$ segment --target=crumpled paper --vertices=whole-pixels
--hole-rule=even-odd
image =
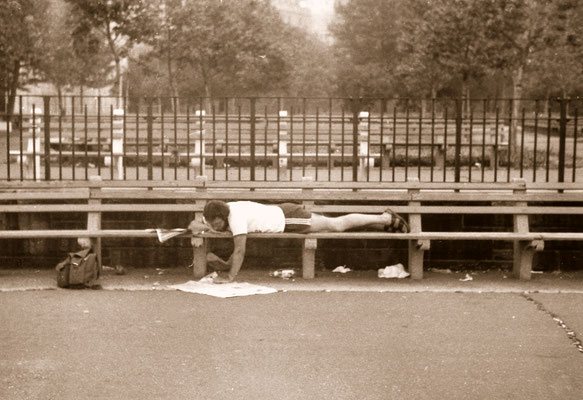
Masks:
[[[331,272],[340,273],[345,273],[353,271],[351,269],[346,267],[347,266],[338,266]]]
[[[205,276],[199,280],[199,282],[204,283],[214,283],[214,279],[218,277],[218,273],[215,271]]]
[[[400,262],[398,264],[379,269],[378,272],[378,278],[396,278],[400,279],[405,278],[411,275],[405,271],[404,267]]]

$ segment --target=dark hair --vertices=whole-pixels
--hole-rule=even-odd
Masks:
[[[205,206],[203,211],[203,215],[205,219],[209,222],[213,220],[218,217],[225,221],[228,221],[228,217],[230,212],[228,205],[222,201],[214,200],[208,202]]]

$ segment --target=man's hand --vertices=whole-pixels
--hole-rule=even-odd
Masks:
[[[230,283],[234,281],[234,278],[229,274],[218,273],[220,274],[215,278],[214,277],[213,283],[217,284],[221,284]]]
[[[197,234],[205,232],[210,230],[210,228],[205,224],[200,221],[194,220],[192,220],[187,228],[192,231],[193,234]]]

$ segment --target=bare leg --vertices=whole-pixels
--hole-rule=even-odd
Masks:
[[[342,232],[350,229],[367,228],[371,228],[377,230],[383,230],[386,225],[392,223],[392,217],[389,213],[384,213],[380,215],[362,214],[353,213],[337,217],[328,217],[312,213],[312,224],[310,230],[312,232]]]

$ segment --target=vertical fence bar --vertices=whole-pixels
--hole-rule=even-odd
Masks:
[[[537,157],[538,127],[539,105],[539,100],[536,100],[535,103],[534,129],[534,133],[533,156],[533,182],[536,182],[537,168]]]
[[[316,148],[315,155],[315,181],[318,181],[319,160],[319,107],[316,107],[316,143],[315,150]]]
[[[485,161],[486,155],[485,157],[486,145],[486,136],[487,114],[487,110],[488,104],[486,99],[483,100],[482,121],[482,146],[481,169],[481,182],[484,182],[485,178]]]
[[[20,163],[19,168],[20,166],[20,180],[23,181],[24,179],[24,166],[23,143],[23,105],[22,96],[19,96],[19,145]]]
[[[546,154],[546,174],[545,178],[546,182],[549,182],[550,172],[550,150],[552,126],[552,110],[551,101],[549,100],[548,112],[547,121],[547,131]]]
[[[559,150],[558,173],[558,182],[564,182],[565,174],[566,141],[567,129],[567,110],[568,100],[564,98],[559,99],[560,109],[559,132]]]
[[[51,166],[50,143],[50,122],[51,118],[50,103],[50,96],[43,96],[43,107],[44,111],[43,116],[44,143],[44,179],[50,182],[51,178]]]
[[[524,168],[524,161],[525,139],[525,109],[524,106],[522,110],[521,131],[521,135],[520,156],[520,178],[523,178]]]
[[[380,164],[379,169],[379,182],[382,182],[384,165],[385,162],[384,157],[385,150],[384,137],[384,114],[386,102],[384,98],[380,100],[380,140],[379,138],[380,145],[380,161],[379,159]]]
[[[370,174],[371,160],[370,156],[371,140],[372,131],[371,118],[372,111],[369,105],[369,110],[368,108],[366,119],[367,117],[367,148],[365,165],[366,165],[366,177],[367,183],[370,179]],[[374,160],[373,162],[373,167],[374,165]]]
[[[456,128],[455,139],[455,182],[460,182],[461,178],[461,152],[462,130],[462,109],[463,99],[455,99],[456,111],[456,122],[455,130]]]
[[[225,180],[229,181],[229,103],[228,98],[224,98],[225,104]]]
[[[421,101],[419,115],[419,125],[418,130],[419,128],[418,137],[418,177],[417,175],[418,180],[421,180],[421,167],[422,153],[421,155],[422,147],[422,142],[423,120],[423,101]]]
[[[75,138],[76,134],[75,125],[76,116],[75,109],[75,96],[72,97],[71,112],[71,153],[72,151],[71,158],[72,180],[76,180],[76,161],[75,157],[76,155],[76,151],[75,146],[76,148]]]
[[[515,132],[513,130],[513,99],[510,99],[509,102],[508,134],[507,145],[507,182],[510,182],[510,178],[511,172],[514,149],[514,136]]]
[[[98,96],[97,99],[97,160],[96,160],[98,171],[98,175],[101,176],[101,164],[102,166],[101,157],[101,147],[102,143],[101,138],[101,96]]]
[[[190,181],[190,169],[191,165],[190,158],[190,133],[191,135],[190,128],[190,110],[191,106],[190,102],[190,98],[186,100],[186,179]]]
[[[161,159],[160,157],[161,171],[161,179],[164,180],[165,178],[165,149],[166,145],[165,140],[165,126],[164,99],[158,98],[158,100],[160,107],[160,151]]]
[[[498,181],[497,177],[498,169],[498,165],[499,143],[499,108],[500,107],[496,106],[495,125],[495,134],[494,155],[494,182]]]
[[[333,147],[332,137],[333,133],[332,128],[332,100],[330,97],[329,102],[329,108],[328,131],[328,181],[332,181],[331,174],[331,170],[334,162],[332,157]]]
[[[344,180],[344,169],[345,147],[345,105],[343,104],[341,108],[341,164],[341,182],[345,181]]]
[[[290,181],[293,181],[293,166],[294,144],[294,117],[295,117],[294,113],[294,109],[293,105],[290,109],[290,145],[289,152],[290,156],[289,161]]]
[[[470,182],[472,181],[473,157],[472,159],[473,143],[473,108],[471,103],[470,101],[469,114],[469,145],[468,168],[468,181]]]
[[[444,133],[443,154],[443,181],[446,182],[447,180],[447,151],[448,147],[447,143],[448,135],[448,108],[446,104],[444,111]]]
[[[436,99],[432,97],[431,108],[431,132],[430,165],[430,182],[434,182],[434,165],[435,159],[434,160],[435,137],[435,109]]]
[[[153,98],[148,98],[147,101],[147,172],[148,180],[153,180],[153,122],[154,118],[153,113]]]
[[[139,139],[140,125],[140,98],[138,98],[136,102],[136,119],[135,123],[136,129],[135,135],[136,135],[135,139],[136,153],[136,179],[139,180],[140,178],[140,172],[139,168],[140,164],[140,143]]]
[[[62,173],[62,162],[63,164],[62,157],[63,141],[62,128],[63,114],[59,109],[58,120],[58,152],[59,176],[59,180],[63,180]],[[66,100],[65,103],[66,105]]]
[[[264,110],[265,125],[264,126],[264,181],[268,180],[267,179],[267,175],[268,153],[268,123],[269,125],[268,112],[267,105],[265,105]]]
[[[126,155],[127,149],[127,115],[128,111],[127,104],[127,97],[124,96],[123,101],[123,115],[122,124],[123,132],[122,136],[123,142],[122,150],[123,156],[123,165],[122,169],[123,171],[123,175],[122,179],[125,180],[127,179],[126,163],[127,157],[127,153]]]
[[[406,104],[405,117],[405,176],[404,180],[408,182],[409,153],[409,146],[410,122],[410,118],[409,99],[407,99],[405,103]]]
[[[199,175],[206,175],[205,164],[205,155],[204,157],[205,150],[205,146],[204,137],[205,133],[203,130],[203,115],[205,115],[205,109],[202,96],[199,100],[199,112],[198,110],[199,118],[199,158],[200,164],[199,171]]]
[[[578,109],[577,106],[574,110],[574,122],[573,143],[573,148],[572,169],[572,182],[576,182],[576,168],[577,152],[577,148],[578,118]]]
[[[357,182],[358,178],[358,168],[359,164],[358,155],[358,138],[359,134],[358,131],[360,108],[359,100],[353,99],[351,100],[352,106],[352,150],[353,148],[352,157],[352,180]]]
[[[85,180],[88,180],[88,164],[89,160],[88,149],[88,109],[87,104],[83,104],[84,120],[84,139],[85,161]]]
[[[391,162],[392,168],[392,179],[393,183],[395,181],[396,167],[396,155],[397,147],[396,143],[397,123],[397,107],[396,104],[393,108],[393,126],[392,145],[391,158],[392,158]]]
[[[10,154],[11,126],[10,126],[12,111],[8,112],[8,99],[4,99],[6,105],[6,109],[4,111],[3,109],[6,120],[6,156],[7,176],[7,180],[10,181],[11,179],[11,175],[10,164],[11,166]]]
[[[178,180],[178,168],[180,157],[180,147],[178,141],[178,126],[177,117],[178,109],[177,111],[178,105],[177,98],[173,96],[173,114],[174,136],[174,180]]]
[[[242,119],[241,112],[241,105],[238,105],[238,139],[239,143],[238,148],[238,178],[239,182],[241,180],[242,164],[242,154],[241,156],[242,148],[242,124],[241,117]]]
[[[250,98],[250,142],[251,140],[250,147],[250,180],[255,182],[255,161],[256,163],[255,155],[256,147],[255,149],[256,139],[256,98]]]
[[[305,177],[306,155],[306,111],[307,113],[306,104],[306,98],[303,98],[302,103],[302,158],[302,178]]]
[[[114,121],[113,104],[110,104],[110,146],[109,144],[110,150],[110,179],[113,180],[114,178]]]
[[[277,128],[276,137],[276,152],[277,156],[276,167],[276,177],[277,181],[280,181],[280,174],[281,160],[280,155],[281,151],[280,147],[281,137],[281,116],[282,112],[281,105],[281,97],[277,97],[277,107],[276,124]]]
[[[216,138],[216,110],[215,103],[213,99],[211,99],[212,127],[212,168],[213,166],[212,173],[212,181],[216,180],[216,168],[217,164],[216,149],[217,145]]]
[[[36,140],[36,131],[37,127],[36,118],[36,106],[34,103],[32,106],[32,120],[33,118],[32,127],[32,134],[33,139],[32,144],[32,164],[33,168],[32,172],[33,180],[37,181],[37,166],[36,155],[37,151]]]

